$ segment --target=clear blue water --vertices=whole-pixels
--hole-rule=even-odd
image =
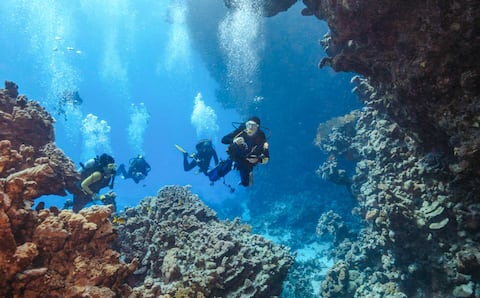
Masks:
[[[349,74],[336,74],[330,70],[318,70],[317,64],[324,54],[318,42],[329,28],[317,19],[301,17],[301,4],[271,19],[264,19],[251,13],[234,15],[226,10],[221,1],[206,0],[186,1],[109,0],[101,1],[39,1],[2,0],[0,4],[2,33],[0,37],[0,78],[17,82],[20,93],[40,102],[56,117],[56,143],[76,164],[104,151],[111,153],[119,164],[142,152],[153,168],[147,179],[137,185],[131,180],[116,179],[115,191],[119,208],[134,205],[145,196],[154,195],[164,184],[192,185],[192,189],[208,204],[218,207],[227,202],[244,200],[252,190],[239,188],[233,195],[221,183],[211,186],[205,176],[183,171],[181,154],[173,146],[178,143],[191,152],[198,138],[211,137],[220,157],[226,157],[225,146],[220,143],[221,137],[232,130],[231,121],[244,121],[248,112],[258,114],[271,131],[271,163],[256,174],[256,195],[262,195],[264,200],[275,200],[276,194],[268,193],[266,189],[292,192],[314,190],[321,186],[326,195],[335,189],[315,180],[308,184],[299,184],[295,179],[303,172],[313,173],[322,161],[322,153],[313,145],[317,124],[359,106],[350,91]],[[79,91],[84,103],[67,111],[67,120],[56,112],[60,93],[67,91]],[[214,110],[200,111],[196,122],[192,122],[195,98],[200,91],[204,105]],[[96,142],[89,144],[88,140],[95,134],[87,130],[109,126],[109,131],[95,135]],[[46,199],[47,205],[62,206],[66,198],[52,197]],[[82,122],[90,114],[96,115],[97,121],[84,126]],[[228,182],[235,184],[239,180],[236,172],[228,175]],[[222,70],[229,75],[221,76]]]

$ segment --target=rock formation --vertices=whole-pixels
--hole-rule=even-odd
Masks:
[[[375,92],[382,95],[375,108],[384,111],[404,129],[408,129],[425,150],[436,150],[456,157],[458,166],[454,169],[458,173],[467,176],[472,172],[479,176],[480,148],[480,108],[478,104],[480,93],[480,59],[477,54],[480,49],[479,36],[479,22],[480,6],[474,1],[466,0],[447,3],[443,1],[409,1],[405,2],[365,1],[320,1],[304,1],[310,11],[327,22],[331,30],[322,42],[329,57],[322,60],[321,65],[330,65],[335,71],[349,71],[358,73],[369,79],[369,83],[375,88]]]
[[[478,296],[480,289],[479,276],[471,269],[480,267],[480,256],[477,247],[480,239],[476,230],[479,210],[478,197],[473,181],[479,181],[475,175],[470,176],[472,184],[459,183],[457,174],[450,169],[454,160],[438,151],[425,152],[420,143],[412,137],[410,131],[404,129],[385,113],[373,108],[379,101],[384,100],[366,80],[357,77],[353,80],[357,85],[355,90],[368,107],[357,112],[358,118],[355,123],[355,129],[351,130],[351,122],[335,122],[339,125],[326,137],[321,125],[319,146],[331,155],[343,157],[347,154],[356,158],[356,173],[352,178],[351,188],[359,203],[359,207],[355,211],[368,223],[356,240],[348,239],[339,245],[337,252],[338,261],[331,269],[322,285],[322,296],[327,297],[349,297],[375,294],[392,297],[415,297],[421,295],[440,297],[465,297]]]
[[[138,257],[140,265],[134,276],[132,284],[142,284],[134,289],[133,297],[158,297],[165,294],[174,297],[270,297],[280,295],[282,282],[293,260],[287,247],[275,245],[261,237],[250,233],[252,227],[240,223],[238,219],[233,221],[218,221],[215,213],[201,202],[198,197],[190,192],[188,187],[170,186],[162,188],[156,197],[145,198],[137,207],[128,209],[120,215],[127,222],[119,229],[120,235],[118,243],[119,250],[127,261]]]
[[[0,232],[2,240],[0,246],[0,296],[34,297],[112,297],[129,294],[130,288],[124,282],[126,276],[135,270],[135,260],[130,265],[120,262],[118,253],[110,249],[109,245],[116,236],[108,219],[112,211],[109,207],[91,208],[76,214],[66,210],[60,212],[55,206],[47,210],[38,205],[37,210],[32,210],[34,200],[48,194],[66,195],[66,190],[73,191],[79,178],[72,162],[54,143],[53,119],[37,102],[28,100],[25,96],[18,96],[17,85],[11,82],[6,82],[6,89],[0,89]]]
[[[276,0],[252,1],[250,2],[246,1],[230,0],[224,0],[225,5],[230,9],[237,8],[241,8],[242,5],[247,5],[250,3],[255,6],[254,9],[261,12],[263,16],[270,17],[287,10],[294,4],[296,3],[296,0],[284,0],[280,1]]]

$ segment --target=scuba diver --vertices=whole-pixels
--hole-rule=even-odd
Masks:
[[[73,202],[67,202],[63,208],[73,206],[73,211],[77,212],[83,208],[88,203],[93,200],[100,200],[104,205],[111,204],[114,206],[114,212],[116,209],[115,199],[116,195],[113,191],[110,191],[106,194],[102,195],[98,195],[99,191],[107,186],[111,189],[113,188],[115,176],[116,168],[113,157],[107,154],[102,154],[101,156],[97,156],[84,164],[80,163],[81,167],[80,171],[81,179],[78,192],[74,193]]]
[[[232,169],[232,166],[239,171],[241,179],[240,184],[246,187],[253,184],[253,167],[259,163],[266,164],[269,160],[269,152],[268,145],[265,134],[260,128],[260,119],[253,115],[246,123],[241,125],[232,132],[226,135],[222,138],[221,142],[228,145],[227,150],[229,157],[222,165],[209,172],[209,177],[211,181],[215,181],[224,176]]]
[[[195,147],[196,147],[197,152],[189,155],[183,148],[178,145],[175,145],[177,149],[183,153],[183,165],[185,171],[189,171],[197,166],[199,169],[197,173],[201,172],[208,176],[208,173],[212,157],[214,160],[215,166],[217,166],[219,162],[217,154],[212,144],[211,140],[207,139],[203,139],[198,142]],[[188,156],[192,159],[189,163]]]
[[[134,182],[138,184],[142,180],[146,178],[151,169],[150,165],[148,163],[142,155],[138,155],[138,156],[129,160],[129,166],[128,173],[125,169],[125,165],[121,164],[118,169],[117,174],[122,174],[124,180],[125,179],[131,178]]]
[[[67,121],[67,117],[68,111],[75,107],[79,107],[83,102],[83,100],[80,96],[78,92],[79,91],[69,91],[65,90],[59,97],[58,101],[58,105],[56,108],[56,112],[58,115],[62,115],[64,116],[64,120]]]

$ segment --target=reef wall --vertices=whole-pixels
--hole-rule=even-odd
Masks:
[[[343,297],[364,296],[373,293],[395,297],[420,297],[424,296],[445,297],[470,297],[480,290],[477,271],[480,267],[479,234],[478,198],[471,188],[458,187],[454,175],[449,169],[449,158],[437,152],[424,152],[420,144],[410,137],[409,131],[402,128],[385,114],[373,108],[378,96],[366,80],[358,77],[354,80],[358,86],[355,90],[368,106],[335,122],[335,126],[329,134],[322,128],[317,136],[318,145],[332,157],[319,168],[319,175],[328,178],[328,173],[342,170],[332,166],[332,159],[353,158],[356,162],[356,172],[349,185],[360,206],[353,211],[365,220],[366,226],[356,238],[349,235],[338,245],[335,254],[338,261],[328,273],[322,287],[324,297]],[[318,230],[338,229],[329,223],[320,220]]]
[[[473,1],[403,1],[303,1],[308,6],[303,15],[314,15],[327,21],[331,30],[322,42],[329,56],[320,62],[320,67],[330,66],[337,71],[354,71],[364,76],[351,80],[356,86],[353,90],[367,107],[354,114],[354,121],[338,121],[330,132],[326,134],[325,124],[319,126],[317,144],[333,158],[320,167],[319,172],[327,177],[336,158],[350,158],[356,163],[356,172],[349,185],[360,206],[355,210],[368,224],[357,237],[344,240],[336,252],[338,261],[330,270],[322,286],[322,297],[362,297],[374,294],[392,297],[480,297],[480,254],[479,247],[480,126],[479,50],[480,8],[478,3]]]
[[[468,175],[472,173],[479,176],[480,148],[480,108],[478,103],[480,94],[480,60],[479,56],[480,8],[478,2],[468,0],[447,2],[443,1],[304,1],[309,11],[318,17],[327,21],[331,31],[321,40],[328,56],[320,62],[320,66],[330,65],[334,70],[355,72],[367,78],[377,93],[382,94],[381,99],[375,103],[375,108],[383,111],[403,128],[408,130],[424,150],[436,150],[446,154],[454,155],[457,160],[455,171],[459,174]]]

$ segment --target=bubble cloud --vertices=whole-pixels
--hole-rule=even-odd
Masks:
[[[131,110],[130,119],[130,123],[128,127],[128,133],[129,139],[128,139],[130,146],[134,149],[136,153],[144,154],[142,147],[143,147],[145,130],[149,122],[150,115],[144,103],[137,104],[139,105],[132,104],[130,110]]]
[[[100,120],[97,116],[92,114],[88,114],[82,121],[82,130],[83,144],[82,157],[84,161],[102,153],[111,153],[110,136],[111,128],[105,120]]]
[[[217,124],[217,116],[213,108],[206,105],[202,98],[201,93],[198,93],[194,100],[194,106],[193,111],[191,117],[191,123],[196,128],[197,139],[208,138],[213,140],[215,136],[219,130],[219,126]]]

